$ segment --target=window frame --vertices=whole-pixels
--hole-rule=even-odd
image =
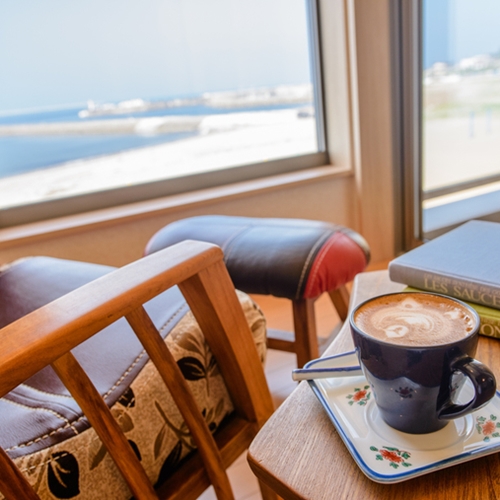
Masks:
[[[392,28],[396,49],[394,53],[394,79],[396,92],[394,105],[396,126],[399,130],[400,146],[398,152],[397,182],[401,190],[400,206],[402,233],[402,250],[407,251],[473,218],[500,222],[500,203],[493,203],[491,193],[477,195],[460,200],[453,200],[458,195],[500,181],[500,174],[451,185],[445,187],[424,192],[422,187],[423,125],[423,85],[422,81],[423,63],[423,0],[394,0]],[[431,200],[437,201],[442,197],[442,204],[436,203],[434,207],[424,208],[424,202]]]
[[[318,0],[305,0],[307,4],[307,19],[309,30],[310,72],[314,90],[313,96],[316,113],[316,125],[318,152],[239,166],[221,168],[217,170],[139,184],[60,198],[0,209],[0,229],[98,210],[127,205],[133,203],[217,187],[221,187],[243,182],[310,169],[330,163],[326,130],[322,69],[320,21]]]
[[[395,185],[399,188],[397,217],[399,229],[399,244],[401,252],[410,250],[423,243],[422,202],[422,87],[421,83],[422,61],[422,0],[394,0],[391,5],[391,24],[393,79],[394,96],[393,105],[393,115],[395,139]]]

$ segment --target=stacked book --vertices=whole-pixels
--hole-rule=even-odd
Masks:
[[[476,309],[481,319],[480,333],[487,336],[500,338],[500,223],[473,220],[466,223],[392,260],[389,265],[389,276],[392,281],[405,284],[411,289],[433,292],[460,299]]]

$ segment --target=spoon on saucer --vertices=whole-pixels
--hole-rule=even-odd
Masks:
[[[292,379],[295,381],[309,380],[330,378],[334,378],[363,375],[363,371],[359,365],[354,366],[311,368],[294,369],[292,372]]]

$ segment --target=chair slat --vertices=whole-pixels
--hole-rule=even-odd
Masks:
[[[261,362],[249,327],[234,290],[233,284],[222,260],[212,264],[178,285],[203,332],[208,344],[216,359],[238,414],[256,423],[259,428],[274,411],[272,400],[263,370],[255,369]]]
[[[103,399],[81,366],[70,351],[51,364],[55,371],[81,408],[113,459],[137,500],[149,500],[158,499],[153,487],[137,457]]]
[[[7,500],[40,500],[39,497],[32,488],[22,473],[1,447],[0,449],[0,490]]]
[[[233,500],[233,496],[231,487],[217,446],[203,416],[200,411],[188,385],[173,356],[156,328],[142,306],[128,314],[126,318],[140,340],[164,381],[188,427],[194,440],[219,500]]]

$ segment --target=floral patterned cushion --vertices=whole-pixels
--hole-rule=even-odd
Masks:
[[[154,365],[149,360],[128,389],[111,408],[112,412],[153,483],[167,476],[186,455],[195,448],[194,444],[180,415]],[[115,465],[92,428],[88,429],[59,443],[31,454],[18,457],[14,460],[41,498],[54,499],[128,499],[131,494]],[[233,407],[217,365],[200,329],[191,312],[187,313],[165,339],[188,383],[213,433],[224,418],[232,412]],[[265,358],[266,325],[264,316],[252,300],[245,293],[237,292],[238,296],[254,338],[262,363]]]

